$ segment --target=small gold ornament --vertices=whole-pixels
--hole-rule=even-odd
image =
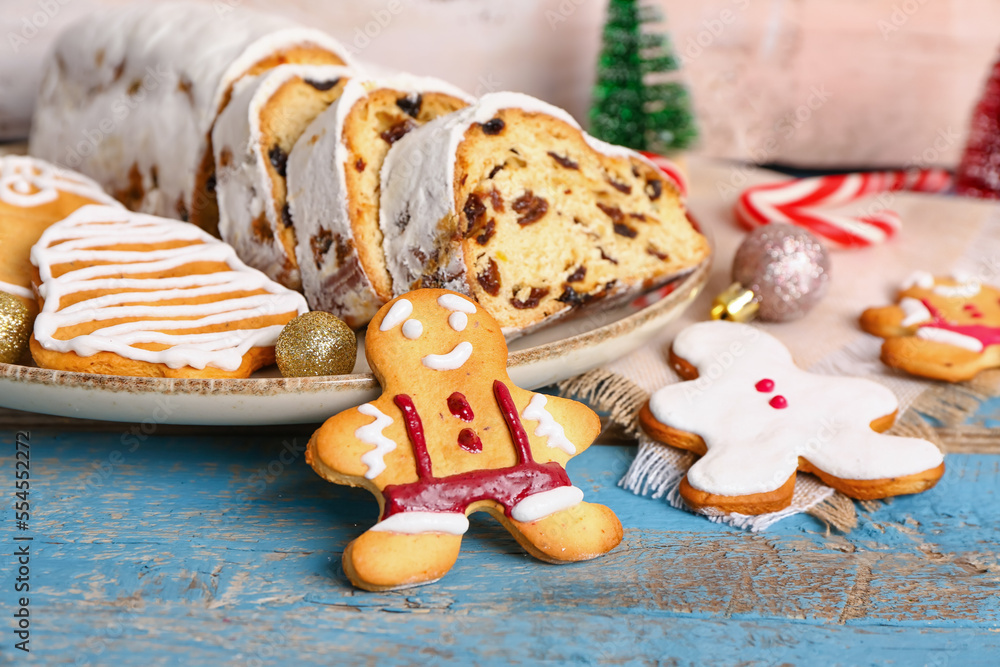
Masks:
[[[357,353],[357,338],[352,329],[344,322],[328,312],[313,311],[299,316],[285,325],[277,340],[275,348],[276,361],[282,376],[289,377],[322,376],[348,374],[354,369]]]
[[[26,305],[17,297],[5,292],[0,292],[0,363],[16,364],[20,361],[27,347],[33,324],[30,312]]]

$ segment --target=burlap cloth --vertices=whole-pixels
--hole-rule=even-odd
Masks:
[[[960,426],[986,397],[1000,394],[1000,371],[983,372],[975,381],[956,385],[917,379],[886,367],[878,360],[882,340],[862,332],[857,325],[859,314],[867,307],[892,303],[901,281],[919,268],[941,276],[959,270],[993,284],[1000,282],[1000,205],[953,197],[897,193],[862,202],[856,208],[888,207],[902,214],[903,230],[887,243],[865,249],[831,251],[832,279],[827,296],[804,319],[782,324],[758,324],[785,343],[799,366],[817,373],[866,377],[884,384],[895,392],[900,402],[899,419],[889,432],[927,438],[946,451],[1000,451],[1000,430]],[[559,383],[561,393],[579,398],[608,413],[612,424],[639,443],[638,454],[619,485],[641,495],[665,500],[675,507],[685,507],[676,489],[695,456],[648,439],[638,427],[636,414],[653,390],[678,380],[666,362],[668,346],[681,327],[707,318],[712,299],[730,284],[732,258],[745,233],[735,222],[731,211],[739,190],[747,185],[783,178],[774,172],[693,158],[689,162],[691,189],[688,206],[714,244],[714,265],[705,289],[683,315],[666,326],[652,343],[597,370]],[[711,515],[707,518],[756,532],[787,516],[806,511],[844,532],[856,526],[856,504],[807,474],[799,474],[792,506],[780,512],[759,516]],[[863,502],[865,510],[875,511],[880,501]]]

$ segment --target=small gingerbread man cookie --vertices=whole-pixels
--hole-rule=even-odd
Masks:
[[[919,376],[951,382],[970,380],[983,370],[1000,367],[1000,291],[973,278],[962,276],[936,278],[927,272],[919,271],[910,276],[904,283],[896,305],[865,310],[860,319],[861,328],[869,333],[884,338],[881,357],[884,364]]]
[[[534,393],[513,385],[506,371],[507,347],[499,325],[483,308],[458,293],[437,289],[418,289],[383,305],[369,325],[366,337],[366,356],[384,391],[379,399],[333,416],[310,439],[306,459],[321,476],[334,483],[365,487],[378,498],[381,520],[349,545],[343,555],[344,570],[353,584],[366,590],[390,590],[433,582],[446,574],[456,560],[471,512],[486,511],[500,521],[529,553],[548,562],[561,563],[590,559],[612,550],[622,539],[622,525],[610,509],[582,501],[583,492],[571,484],[564,467],[570,458],[588,447],[600,431],[600,420],[587,406],[565,399]]]
[[[878,383],[858,378],[822,376],[805,372],[794,365],[790,353],[776,338],[755,327],[726,321],[708,321],[689,326],[678,335],[671,348],[671,364],[685,381],[656,390],[639,415],[643,428],[652,438],[702,455],[679,486],[682,497],[693,508],[745,514],[761,514],[781,510],[791,503],[797,470],[813,473],[828,485],[855,499],[872,499],[919,492],[932,487],[945,471],[942,454],[932,443],[919,439],[890,436],[879,433],[892,425],[898,406],[894,393]]]

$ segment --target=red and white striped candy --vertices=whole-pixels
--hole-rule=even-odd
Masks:
[[[897,191],[905,191],[934,193],[946,191],[952,186],[952,176],[942,169],[913,169],[915,170],[856,173],[795,179],[750,187],[741,194],[735,208],[736,219],[749,230],[772,222],[789,223],[803,227],[828,240],[832,245],[844,248],[862,247],[884,242],[902,226],[898,213],[883,208],[855,216],[825,211],[821,208],[844,205],[873,194]]]
[[[670,181],[674,183],[677,188],[682,199],[686,198],[688,191],[686,179],[679,166],[670,160],[662,156],[650,152],[640,151],[640,153],[658,167]]]

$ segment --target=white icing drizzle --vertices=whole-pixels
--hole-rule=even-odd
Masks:
[[[203,203],[194,199],[194,189],[212,125],[232,84],[259,61],[299,45],[332,52],[348,64],[351,58],[338,42],[321,31],[302,27],[288,19],[219,3],[140,3],[91,12],[62,30],[46,60],[31,132],[31,154],[81,170],[110,191],[127,189],[133,164],[142,177],[143,211],[177,217],[179,203],[190,213]]]
[[[867,480],[905,476],[933,469],[943,461],[941,453],[930,441],[879,434],[870,428],[871,421],[894,412],[899,406],[893,391],[874,381],[856,378],[813,375],[796,367],[787,349],[772,335],[749,325],[711,320],[686,327],[672,343],[675,354],[698,368],[700,379],[662,387],[651,396],[650,409],[658,422],[701,436],[709,450],[688,472],[688,482],[695,488],[709,493],[736,496],[772,491],[784,484],[796,471],[799,455],[827,473],[845,479]],[[755,390],[755,383],[766,378],[774,381],[774,391],[766,393]],[[773,409],[768,403],[776,394],[787,398],[786,409]],[[739,348],[740,354],[727,352]]]
[[[422,335],[423,329],[423,325],[419,320],[413,319],[409,319],[404,322],[401,330],[405,337],[412,340],[418,339]]]
[[[297,250],[304,292],[314,308],[333,312],[355,326],[365,324],[392,295],[389,286],[380,295],[375,285],[386,283],[384,268],[363,267],[356,249],[360,237],[374,236],[375,230],[354,230],[356,222],[350,218],[350,201],[361,195],[348,191],[346,173],[349,156],[348,141],[356,141],[345,136],[344,128],[354,109],[360,114],[368,97],[386,89],[407,95],[438,92],[471,102],[472,98],[458,88],[438,79],[400,74],[374,78],[355,77],[346,83],[339,99],[314,119],[293,148],[288,161],[288,197],[293,225],[299,242]],[[324,228],[356,248],[346,256],[328,252],[317,265],[307,242]],[[330,289],[330,282],[343,279],[350,281],[350,290]],[[367,271],[383,273],[381,282]]]
[[[454,330],[458,332],[464,331],[468,323],[468,316],[463,312],[458,311],[450,314],[448,320],[449,326]]]
[[[476,314],[476,305],[466,298],[456,294],[444,294],[437,299],[437,303],[442,307],[452,311],[460,312],[468,314]]]
[[[379,328],[380,331],[388,331],[406,320],[413,312],[413,303],[407,299],[400,299],[393,304],[383,319]]]
[[[34,335],[42,347],[64,353],[71,352],[86,357],[105,350],[136,361],[164,364],[171,368],[212,366],[228,371],[237,371],[250,348],[273,346],[283,326],[275,325],[255,329],[186,334],[182,332],[262,316],[308,311],[304,299],[243,264],[230,246],[220,242],[190,224],[129,212],[119,207],[87,205],[65,219],[49,227],[31,251],[31,262],[37,266],[42,282],[38,292],[46,301],[34,324]],[[138,274],[157,274],[198,262],[220,262],[229,265],[230,271],[162,278],[133,278]],[[128,305],[138,302],[153,302],[264,289],[265,294],[226,299],[200,304],[168,305]],[[138,317],[144,319],[96,328],[92,333],[65,339],[57,337],[60,329],[82,323]],[[100,250],[102,246],[121,244],[150,244],[184,240],[192,243],[174,248],[149,251]],[[62,298],[85,291],[110,289],[116,292],[60,308]],[[72,261],[84,266],[53,277],[52,268]],[[133,346],[143,343],[164,344],[167,348],[158,352]]]
[[[984,347],[983,343],[977,339],[960,333],[930,326],[926,326],[917,330],[916,335],[919,338],[946,344],[958,347],[979,353],[983,351]]]
[[[903,310],[904,318],[900,324],[904,327],[909,327],[932,319],[932,314],[920,300],[910,297],[905,297],[899,301],[899,307]]]
[[[2,281],[0,281],[0,291],[5,292],[26,299],[34,300],[35,298],[34,292],[30,289],[22,286],[16,285]]]
[[[383,430],[393,424],[393,419],[379,410],[376,406],[370,403],[366,403],[357,408],[360,413],[375,418],[374,422],[358,428],[355,432],[355,438],[375,447],[361,456],[361,462],[368,467],[364,476],[368,479],[374,479],[386,469],[384,458],[387,453],[395,450],[397,443],[383,434]]]
[[[918,287],[922,289],[933,289],[935,282],[935,280],[932,274],[926,271],[919,270],[914,272],[903,281],[902,286],[903,289],[909,289],[913,287]]]
[[[576,453],[576,447],[566,438],[564,429],[545,408],[547,397],[542,394],[534,394],[529,404],[524,410],[522,414],[523,419],[539,422],[533,435],[547,438],[547,446],[559,449],[572,456]]]
[[[981,283],[975,280],[970,280],[953,286],[936,284],[933,288],[934,293],[943,297],[961,299],[969,299],[978,295],[981,290]]]
[[[450,353],[442,355],[428,355],[422,358],[423,365],[429,369],[441,371],[460,369],[473,353],[473,345],[465,340],[457,344]]]
[[[258,76],[244,79],[236,85],[230,102],[216,120],[212,135],[215,158],[219,209],[219,231],[222,239],[233,246],[243,261],[290,288],[299,289],[301,282],[296,256],[289,256],[281,240],[283,228],[282,211],[273,198],[275,187],[269,166],[271,146],[261,134],[261,118],[269,109],[273,97],[289,82],[298,79],[320,82],[333,81],[350,76],[354,71],[347,67],[316,65],[281,65]],[[262,215],[271,231],[270,236],[264,240],[254,226]]]
[[[435,512],[414,511],[397,513],[377,523],[369,530],[377,532],[389,532],[405,534],[441,533],[455,535],[463,535],[469,528],[469,522],[465,514],[450,512]]]
[[[96,182],[77,173],[57,167],[45,161],[25,156],[7,155],[0,158],[0,200],[13,206],[28,208],[36,207],[55,201],[61,192],[71,193],[89,199],[95,203],[102,203],[113,206],[118,205],[116,201],[104,192]]]
[[[524,498],[511,509],[511,518],[523,523],[539,520],[556,512],[570,508],[582,501],[584,494],[582,490],[574,486],[564,486],[535,494]]]

